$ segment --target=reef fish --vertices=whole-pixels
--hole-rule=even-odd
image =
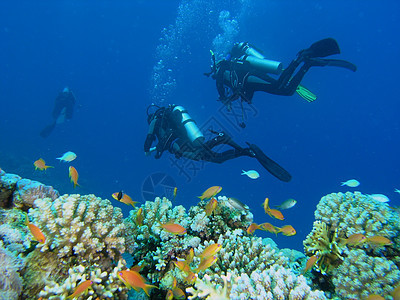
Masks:
[[[206,215],[209,216],[211,215],[217,206],[218,202],[216,198],[214,196],[213,199],[212,197],[206,205],[205,208]]]
[[[256,179],[260,177],[259,173],[258,172],[254,170],[250,170],[248,171],[242,170],[241,176],[242,175],[246,175],[250,178],[252,179]]]
[[[44,243],[46,239],[44,235],[40,229],[35,225],[29,222],[29,220],[27,216],[25,223],[28,227],[31,233],[36,241],[42,244]]]
[[[212,198],[213,197],[219,193],[222,189],[222,187],[220,186],[213,186],[204,191],[203,194],[200,196],[197,197],[201,199],[201,200],[206,199]]]
[[[385,300],[385,298],[379,295],[375,294],[373,294],[369,295],[366,299],[367,300]]]
[[[394,191],[395,192],[400,194],[400,190],[396,188]],[[1,168],[0,170],[1,172]]]
[[[344,242],[345,244],[354,245],[359,245],[365,242],[366,242],[367,239],[363,234],[357,233],[349,236]]]
[[[391,200],[388,197],[382,194],[370,194],[372,195],[367,195],[371,198],[377,201],[383,203],[388,202]]]
[[[227,200],[231,207],[232,207],[240,211],[248,211],[249,209],[249,207],[241,202],[241,201],[235,198],[229,197]]]
[[[307,260],[305,269],[303,270],[303,274],[305,273],[313,267],[317,261],[318,261],[319,257],[318,255],[314,255],[312,256]]]
[[[186,234],[186,229],[182,226],[178,224],[172,223],[167,223],[165,224],[161,224],[161,227],[170,233],[176,235],[181,235]]]
[[[78,156],[73,152],[69,151],[65,153],[60,157],[55,159],[59,159],[61,161],[70,162],[74,160]]]
[[[276,207],[282,210],[287,209],[289,209],[295,206],[297,202],[295,199],[289,199],[285,200],[282,204],[275,206]]]
[[[67,297],[67,299],[75,298],[86,292],[91,286],[93,283],[93,281],[91,280],[88,280],[81,282],[76,288],[74,292],[74,293]]]
[[[79,175],[76,169],[72,166],[70,166],[69,169],[69,177],[71,178],[71,182],[75,183],[74,184],[74,188],[78,185],[79,187],[79,184],[77,183]]]
[[[249,234],[253,234],[255,230],[260,229],[261,229],[260,225],[256,224],[257,223],[253,223],[250,225],[249,226],[246,231]]]
[[[42,170],[47,170],[47,168],[54,168],[51,166],[47,166],[45,162],[41,157],[40,159],[39,159],[34,162],[35,170],[37,169]]]
[[[114,199],[128,205],[132,205],[134,207],[137,202],[133,201],[131,197],[121,191],[119,192],[113,193],[112,196]]]
[[[393,244],[393,242],[389,239],[383,236],[371,236],[373,237],[368,237],[367,240],[368,243],[372,243],[372,244],[384,246]]]
[[[118,272],[117,275],[122,282],[129,288],[134,288],[136,292],[137,291],[140,291],[138,290],[143,289],[145,293],[149,296],[149,289],[152,288],[157,288],[156,286],[147,284],[146,285],[145,280],[138,272],[130,270],[124,270]]]
[[[344,186],[345,185],[349,187],[356,187],[360,185],[360,182],[354,179],[349,179],[351,180],[348,180],[344,182],[341,183],[341,186]]]
[[[400,285],[396,287],[391,293],[391,294],[393,298],[393,300],[400,300]]]
[[[270,208],[267,210],[267,214],[270,216],[275,218],[279,220],[284,220],[284,216],[283,215],[280,211],[275,209],[270,209]]]
[[[198,266],[195,271],[197,273],[201,271],[205,270],[213,265],[217,260],[218,259],[217,256],[211,256],[205,259],[201,260],[200,264]]]
[[[294,226],[288,225],[286,225],[284,226],[280,228],[279,227],[278,233],[281,233],[286,236],[292,236],[296,234],[296,230],[292,227]]]
[[[139,208],[136,214],[136,216],[135,221],[137,225],[142,226],[144,217],[143,216],[143,208]]]
[[[277,234],[278,233],[280,228],[276,227],[270,223],[266,222],[267,223],[263,223],[259,225],[260,229],[266,231]]]
[[[204,259],[205,259],[211,256],[213,256],[221,250],[222,246],[221,244],[215,243],[216,244],[212,244],[205,248],[202,253],[197,256],[201,258]]]

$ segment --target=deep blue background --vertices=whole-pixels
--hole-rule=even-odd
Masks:
[[[265,197],[269,197],[272,204],[277,204],[290,197],[299,200],[295,208],[284,212],[286,221],[272,221],[275,225],[292,224],[297,230],[297,236],[275,238],[280,247],[302,248],[302,241],[311,229],[315,207],[321,197],[329,193],[350,190],[340,186],[340,181],[355,178],[362,183],[356,190],[366,193],[383,193],[389,197],[393,206],[399,205],[400,195],[394,193],[394,188],[400,188],[398,79],[400,44],[398,34],[399,4],[395,1],[255,1],[240,19],[238,40],[247,40],[262,49],[269,58],[282,61],[286,67],[296,53],[320,38],[335,37],[343,53],[336,58],[348,59],[359,67],[356,73],[337,68],[312,68],[302,83],[318,95],[317,101],[308,104],[298,96],[284,97],[256,93],[253,102],[258,114],[248,119],[246,130],[235,130],[221,114],[214,82],[201,74],[209,69],[211,41],[221,31],[216,22],[220,10],[228,10],[237,15],[240,9],[235,1],[220,1],[220,7],[212,1],[193,1],[192,4],[206,4],[212,8],[206,15],[201,11],[192,16],[178,10],[179,1],[21,1],[0,3],[0,168],[54,186],[62,193],[93,193],[104,198],[121,189],[143,203],[141,188],[146,178],[156,172],[163,172],[173,178],[178,188],[175,204],[194,205],[202,191],[212,185],[222,185],[222,194],[236,197],[251,206],[257,224],[272,220],[259,208]],[[177,53],[177,64],[173,70],[178,86],[166,101],[184,105],[200,125],[215,119],[228,128],[235,139],[241,144],[248,141],[258,144],[267,154],[291,172],[294,179],[289,183],[281,183],[261,168],[255,159],[242,158],[219,165],[208,164],[188,182],[170,163],[171,154],[165,153],[160,161],[143,155],[143,143],[147,130],[145,110],[151,99],[153,67],[160,57],[155,53],[164,28],[170,25],[178,32],[183,32],[178,44],[186,51]],[[78,102],[74,117],[69,123],[58,126],[49,138],[43,140],[39,135],[40,130],[49,123],[55,97],[67,85],[74,91]],[[69,150],[77,153],[78,158],[72,163],[80,173],[80,187],[73,189],[68,177],[68,165],[60,163],[54,159]],[[44,172],[34,171],[33,162],[40,157],[55,168]],[[255,181],[240,175],[242,169],[257,169],[262,176]],[[175,23],[179,15],[183,21],[198,18],[193,24]]]

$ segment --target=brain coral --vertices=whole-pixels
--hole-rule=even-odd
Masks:
[[[29,215],[31,222],[40,228],[46,237],[46,241],[43,245],[39,245],[42,252],[49,251],[56,252],[59,258],[75,255],[78,261],[98,260],[104,257],[119,259],[120,255],[125,251],[125,226],[122,222],[122,213],[120,209],[112,206],[110,201],[99,198],[93,195],[79,195],[64,195],[53,201],[51,198],[37,199],[34,203],[35,208],[29,210]]]

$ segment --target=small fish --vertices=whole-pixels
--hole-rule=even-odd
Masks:
[[[175,187],[173,191],[173,198],[175,201],[175,199],[177,195],[177,187]]]
[[[368,196],[376,201],[383,203],[389,202],[391,200],[388,197],[382,194],[370,194],[372,195],[368,195]]]
[[[279,227],[278,233],[281,233],[286,236],[292,236],[296,234],[296,230],[292,227],[294,226],[288,225],[286,225],[284,226],[280,228]]]
[[[284,216],[283,215],[279,210],[273,209],[268,209],[267,212],[268,215],[279,220],[284,220]]]
[[[249,209],[249,207],[241,202],[241,201],[235,198],[231,197],[230,196],[227,200],[230,205],[234,208],[240,211],[248,211]]]
[[[186,263],[186,261],[173,261],[174,265],[180,270],[188,274],[189,273],[191,272],[191,268],[190,268],[189,264]]]
[[[113,193],[112,196],[114,199],[128,205],[133,205],[131,206],[135,207],[135,204],[139,202],[137,202],[132,200],[133,199],[122,191],[119,192]]]
[[[197,275],[193,272],[191,271],[189,274],[184,280],[186,282],[190,285],[192,285],[196,282],[197,278]]]
[[[69,162],[73,161],[78,156],[73,152],[69,151],[65,153],[60,157],[55,159],[59,159],[60,161]]]
[[[400,300],[400,285],[396,287],[391,293],[391,294],[393,298],[393,300]]]
[[[93,283],[94,282],[90,280],[86,280],[86,281],[81,282],[76,288],[74,292],[74,293],[67,297],[67,299],[75,298],[86,292],[91,286]]]
[[[186,299],[186,297],[185,293],[182,291],[183,290],[175,286],[172,291],[173,291],[173,298],[176,299],[180,300],[182,299]]]
[[[45,243],[46,238],[45,237],[41,230],[35,225],[29,222],[29,220],[27,216],[25,222],[25,223],[28,227],[31,233],[36,241],[42,244]]]
[[[219,193],[222,189],[222,187],[218,186],[213,186],[209,188],[202,194],[202,195],[197,198],[200,198],[201,200],[205,199],[208,199],[213,197]]]
[[[394,191],[395,192],[400,194],[400,190],[396,188]],[[1,172],[1,168],[0,170]]]
[[[344,182],[341,183],[341,186],[344,186],[345,185],[349,187],[356,187],[360,185],[360,182],[354,179],[349,179],[351,180],[348,180]]]
[[[297,202],[295,199],[289,199],[285,200],[282,204],[275,206],[276,207],[282,210],[287,209],[289,209],[295,206]]]
[[[206,205],[205,208],[206,215],[209,216],[211,215],[217,206],[218,202],[216,198],[214,196],[213,199],[212,197]]]
[[[385,300],[385,298],[379,295],[375,294],[373,294],[369,295],[366,299],[367,300]]]
[[[269,209],[269,198],[265,198],[265,199],[262,205],[264,209],[264,210],[266,214]]]
[[[193,261],[194,255],[194,251],[192,247],[189,251],[188,256],[187,254],[185,261],[187,265],[188,263],[188,265]]]
[[[222,249],[222,245],[217,243],[214,244],[212,244],[205,248],[202,253],[197,256],[203,259],[205,259],[211,256],[213,256],[217,253]]]
[[[142,226],[144,217],[143,216],[143,209],[141,208],[139,208],[137,212],[135,221],[137,225]]]
[[[260,229],[266,231],[276,234],[279,232],[279,228],[277,227],[276,227],[270,223],[263,223],[259,225]]]
[[[249,226],[246,231],[249,234],[253,234],[255,230],[260,229],[262,229],[259,227],[261,226],[255,223],[253,223],[250,225]]]
[[[367,238],[362,234],[358,233],[350,235],[347,239],[344,240],[344,244],[353,245],[357,246],[367,241]]]
[[[199,265],[196,269],[195,272],[197,273],[201,271],[205,270],[213,265],[217,260],[218,259],[217,256],[211,256],[207,258],[202,260]]]
[[[393,242],[389,239],[383,236],[371,236],[373,237],[368,237],[366,240],[367,243],[371,243],[377,245],[384,246],[393,244]]]
[[[34,162],[35,170],[39,169],[40,170],[47,170],[49,168],[54,168],[51,166],[47,166],[45,162],[41,157],[40,159],[39,159]]]
[[[169,289],[166,294],[166,295],[165,299],[168,300],[173,300],[174,296],[172,290]]]
[[[117,275],[122,282],[129,288],[134,288],[136,292],[137,291],[140,291],[138,290],[143,289],[145,293],[149,296],[149,289],[154,288],[158,288],[157,286],[151,285],[145,283],[145,280],[138,272],[130,270],[124,270],[118,272]]]
[[[303,270],[303,274],[305,273],[313,267],[317,261],[318,261],[319,257],[318,255],[314,255],[312,256],[307,260],[305,269]]]
[[[246,175],[250,178],[252,179],[256,179],[260,177],[259,173],[258,172],[254,170],[250,170],[248,171],[242,170],[241,176],[242,175]]]
[[[172,223],[167,223],[165,224],[161,224],[161,227],[170,233],[176,235],[181,235],[186,234],[186,229],[182,226],[178,224]]]
[[[79,184],[77,183],[79,175],[76,169],[72,166],[70,166],[69,169],[69,177],[71,178],[71,182],[75,183],[74,184],[74,188],[78,185],[79,187]]]

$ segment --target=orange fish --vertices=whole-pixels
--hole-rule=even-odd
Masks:
[[[246,232],[249,234],[253,234],[255,230],[260,229],[260,226],[258,224],[254,223],[253,223],[247,228]]]
[[[191,271],[189,274],[184,280],[186,282],[190,285],[194,284],[197,279],[197,275],[193,272]]]
[[[367,238],[362,234],[351,234],[346,240],[345,238],[344,244],[355,245],[359,245],[367,241]]]
[[[183,290],[175,286],[172,291],[173,293],[173,298],[176,299],[186,299],[186,297],[185,293],[182,291]]]
[[[205,207],[205,211],[207,216],[210,216],[217,206],[218,202],[216,198],[215,199],[214,197],[210,199],[208,203],[207,203]]]
[[[168,290],[166,294],[166,298],[164,299],[169,300],[173,300],[174,296],[172,290]]]
[[[222,187],[218,186],[213,186],[209,188],[202,194],[202,195],[197,198],[200,198],[201,200],[205,199],[208,199],[213,197],[219,193],[222,189]]]
[[[314,255],[312,256],[307,260],[305,269],[303,270],[303,274],[305,273],[313,267],[318,260],[319,259],[318,255]]]
[[[269,208],[267,212],[268,215],[275,218],[280,220],[284,220],[284,216],[283,215],[279,210],[275,209],[271,209]]]
[[[186,229],[182,226],[178,224],[172,223],[167,223],[165,224],[161,224],[161,227],[172,234],[177,235],[181,235],[186,234]]]
[[[217,260],[218,259],[217,256],[211,256],[207,258],[202,260],[198,266],[195,271],[197,274],[200,271],[202,271],[212,266]]]
[[[143,222],[143,209],[141,208],[139,208],[136,215],[136,219],[135,221],[137,225],[142,226]]]
[[[79,175],[78,174],[77,170],[72,166],[70,166],[69,169],[69,177],[71,178],[71,182],[75,183],[74,184],[74,188],[78,185],[79,187],[79,184],[77,183]]]
[[[29,220],[27,216],[25,223],[28,227],[31,233],[36,241],[42,244],[44,243],[46,239],[44,235],[40,229],[35,225],[29,222]]]
[[[74,298],[79,296],[88,290],[93,283],[94,282],[90,280],[86,280],[86,281],[80,283],[76,288],[74,292],[74,293],[67,297],[67,299]]]
[[[371,236],[373,237],[369,237],[365,240],[369,243],[371,243],[377,245],[384,246],[393,244],[393,242],[389,239],[385,237],[381,236]]]
[[[133,205],[131,206],[135,207],[135,204],[139,202],[137,202],[133,201],[131,197],[121,191],[119,192],[113,193],[112,196],[114,199],[128,205]]]
[[[191,269],[189,265],[184,261],[173,261],[174,265],[180,270],[186,273],[190,273]]]
[[[221,250],[222,246],[223,245],[215,243],[208,246],[208,247],[204,249],[202,253],[197,256],[201,258],[203,259],[206,259],[211,256],[213,256]]]
[[[279,227],[278,233],[281,233],[286,236],[292,236],[296,234],[296,230],[290,225],[286,225],[284,226],[280,228]]]
[[[143,289],[145,293],[149,296],[149,289],[152,288],[158,288],[157,286],[151,285],[145,283],[145,280],[138,272],[130,270],[122,270],[124,271],[119,271],[117,275],[122,282],[129,288],[134,288],[136,292],[137,291],[140,291],[138,290]]]
[[[188,255],[186,257],[185,261],[188,265],[193,261],[194,255],[194,251],[192,247],[189,251]]]
[[[46,166],[46,165],[45,161],[41,158],[39,159],[34,162],[35,170],[39,169],[40,170],[47,170],[47,168],[54,168],[51,166]]]
[[[373,294],[369,295],[366,299],[367,300],[385,300],[385,298],[379,295],[375,294]]]
[[[260,228],[259,229],[273,233],[277,234],[279,229],[280,228],[276,227],[273,225],[269,223],[263,223],[259,225]]]

